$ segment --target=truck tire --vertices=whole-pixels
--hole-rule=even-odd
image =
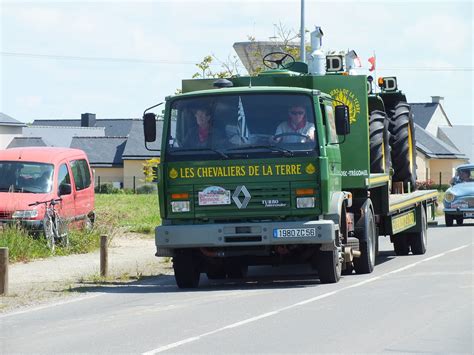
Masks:
[[[408,255],[409,253],[410,248],[406,234],[398,234],[400,235],[395,235],[393,243],[394,251],[396,255],[401,256]]]
[[[342,265],[339,259],[339,254],[337,249],[332,251],[319,251],[316,255],[316,262],[319,279],[322,284],[332,283],[336,283],[340,280],[342,269]]]
[[[427,219],[425,209],[422,204],[420,212],[421,214],[421,231],[419,232],[409,234],[408,238],[411,250],[414,255],[421,255],[425,254],[427,245]]]
[[[214,280],[225,279],[226,277],[226,271],[224,265],[208,265],[207,271],[206,274],[209,280]]]
[[[175,277],[176,282],[179,288],[197,288],[199,284],[200,278],[200,272],[198,263],[197,259],[192,250],[186,250],[186,249],[178,252],[173,258],[173,265]]]
[[[454,217],[452,215],[446,214],[445,215],[445,223],[447,227],[449,227],[453,226]]]
[[[375,110],[371,112],[369,120],[370,148],[370,173],[388,173],[391,166],[391,157],[390,136],[388,119],[384,111]]]
[[[459,225],[463,225],[464,219],[463,221],[463,216],[459,216],[461,217],[456,217],[456,224]]]
[[[403,182],[404,188],[408,191],[408,182],[411,186],[411,190],[414,191],[416,187],[416,146],[414,125],[410,107],[406,102],[399,102],[395,107],[394,115],[392,116],[390,124],[390,131],[392,140],[391,149],[391,154],[392,166],[394,170],[393,182]]]
[[[376,240],[378,237],[376,232],[375,219],[372,209],[369,207],[364,218],[366,219],[364,228],[365,238],[361,238],[359,241],[359,251],[361,252],[361,256],[353,260],[354,269],[357,274],[364,274],[371,273],[375,266]]]

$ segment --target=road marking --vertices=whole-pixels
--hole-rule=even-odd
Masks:
[[[95,294],[79,297],[73,299],[61,301],[56,302],[38,306],[19,311],[8,313],[1,315],[0,314],[0,319],[8,317],[13,316],[19,315],[31,312],[59,306],[76,302],[101,296],[107,294],[105,293],[98,293],[96,294]]]
[[[226,330],[235,328],[267,318],[288,310],[324,299],[342,292],[346,290],[356,288],[383,278],[389,275],[397,273],[411,268],[424,262],[433,260],[453,252],[458,251],[473,245],[474,244],[468,244],[421,260],[400,268],[379,276],[373,277],[355,284],[311,298],[285,307],[253,317],[234,323],[228,325],[200,335],[184,339],[180,341],[162,346],[152,350],[143,353],[143,355],[152,355],[176,348],[182,345],[197,341],[203,338]]]

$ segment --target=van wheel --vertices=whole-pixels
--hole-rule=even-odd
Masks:
[[[193,251],[194,250],[185,250],[187,249],[176,252],[178,253],[173,257],[173,265],[175,277],[176,282],[179,288],[197,288],[199,284],[200,278],[200,272],[197,258]]]

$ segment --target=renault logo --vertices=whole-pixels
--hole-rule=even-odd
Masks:
[[[239,209],[246,208],[251,198],[251,196],[249,192],[246,187],[243,184],[242,186],[238,186],[233,194],[232,198],[236,205]],[[240,201],[240,194],[243,194],[243,201]]]

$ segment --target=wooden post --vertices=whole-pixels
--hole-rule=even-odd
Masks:
[[[108,273],[108,236],[106,235],[101,235],[100,238],[100,276],[103,277],[107,277]]]
[[[99,175],[98,178],[98,192],[101,193],[101,180]]]
[[[440,170],[439,177],[439,189],[441,189],[442,181],[442,173]]]
[[[8,248],[4,247],[0,248],[0,295],[7,295],[8,293],[8,272],[9,256],[9,252]]]
[[[136,178],[137,177],[133,176],[133,190],[135,194],[136,192]]]

